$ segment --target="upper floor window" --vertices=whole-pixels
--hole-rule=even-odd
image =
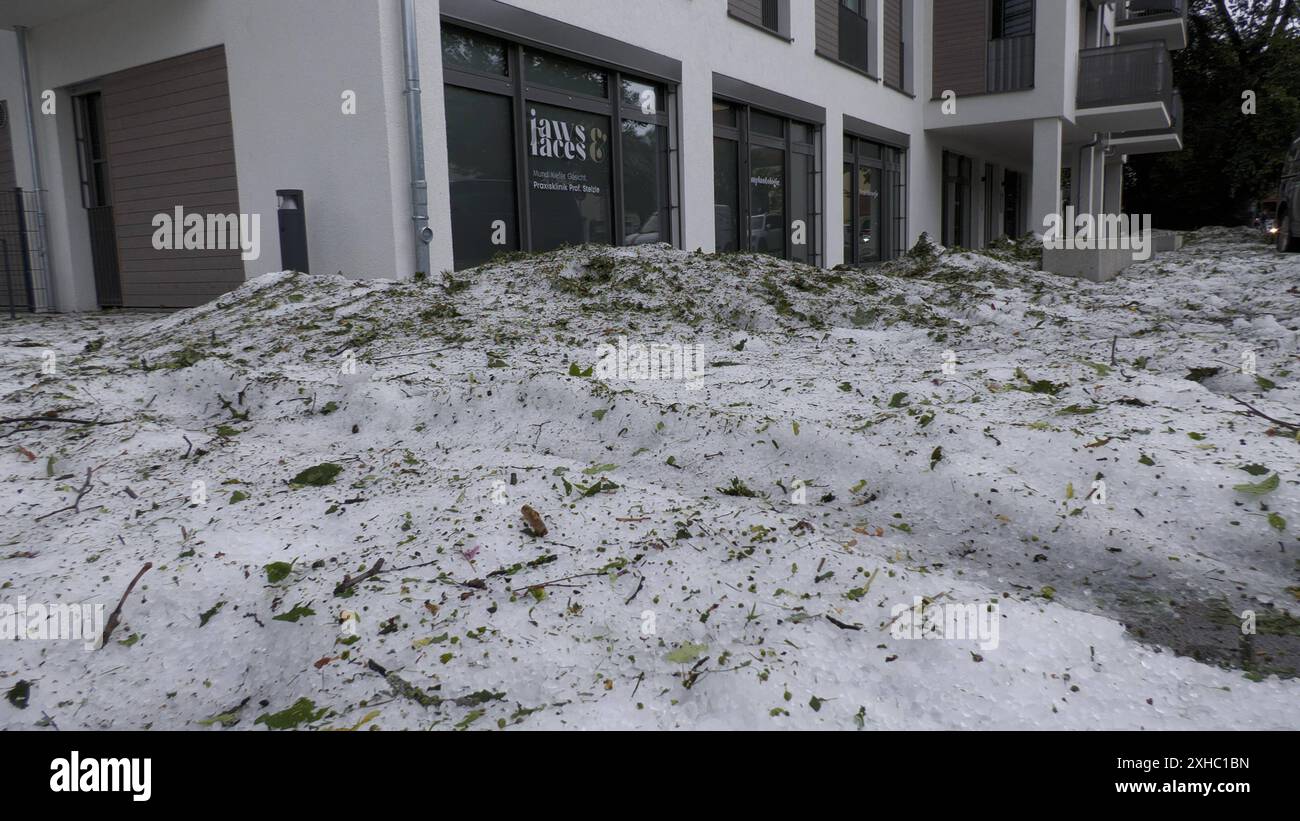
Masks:
[[[789,0],[728,0],[728,15],[787,39],[789,35]]]
[[[1032,35],[1034,31],[1033,0],[992,0],[992,11],[990,33],[991,38],[996,39]]]
[[[841,0],[839,7],[838,34],[839,60],[865,72],[870,72],[869,52],[870,30],[868,16],[867,0]]]

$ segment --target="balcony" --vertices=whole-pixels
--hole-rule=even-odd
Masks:
[[[1188,0],[1117,0],[1116,9],[1115,32],[1118,42],[1124,44],[1155,40],[1163,41],[1167,49],[1174,50],[1185,48],[1188,42],[1188,29],[1187,24]]]
[[[1015,91],[1031,89],[1034,85],[1035,37],[1034,33],[1021,36],[991,39],[988,43],[987,52],[987,91],[991,93]]]
[[[1093,132],[1123,132],[1172,128],[1174,95],[1170,54],[1162,41],[1148,41],[1125,45],[1088,49],[1080,52],[1075,122],[1081,129]]]
[[[1173,124],[1170,128],[1142,130],[1114,133],[1109,144],[1122,153],[1130,155],[1175,152],[1183,149],[1183,108],[1181,94],[1176,90],[1173,94],[1172,112]]]

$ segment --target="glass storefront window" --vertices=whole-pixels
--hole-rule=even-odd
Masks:
[[[719,252],[727,253],[739,250],[739,223],[740,219],[739,196],[739,143],[726,139],[714,138],[715,213],[715,243]]]
[[[608,117],[575,110],[530,103],[528,118],[529,173],[528,180],[533,250],[549,250],[565,245],[612,242],[611,211],[611,161]]]
[[[881,202],[880,181],[881,169],[867,165],[860,165],[858,171],[857,202],[857,258],[859,262],[879,261],[881,255]]]
[[[606,72],[558,56],[532,51],[525,51],[526,73],[529,82],[547,86],[568,92],[602,98],[607,98],[608,78]]]
[[[779,148],[756,146],[750,150],[749,213],[750,250],[784,257],[786,246],[785,240],[787,230],[785,216],[786,172],[785,164],[786,152]]]
[[[637,110],[642,114],[648,116],[658,114],[661,106],[662,94],[658,86],[633,80],[623,79],[621,83],[621,97],[623,105]]]
[[[850,136],[846,138],[843,181],[845,263],[850,265],[874,262],[897,257],[904,249],[906,222],[904,188],[903,152],[893,147]]]
[[[477,33],[447,25],[443,25],[441,35],[444,67],[499,76],[508,76],[508,63],[506,46],[503,42]]]
[[[813,265],[819,264],[817,206],[818,194],[818,129],[812,125],[721,100],[714,102],[715,246],[719,252],[746,251],[764,253]]]
[[[667,241],[666,218],[662,208],[667,199],[664,187],[666,177],[663,129],[655,124],[624,119],[622,126],[623,200],[624,245],[639,245]]]
[[[510,98],[449,85],[445,94],[448,143],[451,213],[455,254],[458,267],[468,267],[486,262],[499,252],[516,250],[519,246],[512,139]]]
[[[671,131],[674,87],[444,24],[443,47],[454,265],[459,269],[483,263],[502,251],[539,251],[586,243],[635,245],[676,240]]]
[[[783,137],[785,132],[784,127],[786,123],[782,119],[756,111],[752,111],[750,121],[751,130],[755,134],[779,138]]]

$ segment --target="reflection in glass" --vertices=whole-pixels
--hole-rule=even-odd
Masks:
[[[476,33],[444,24],[442,28],[442,45],[444,65],[451,68],[503,76],[508,75],[508,64],[506,48],[503,42]]]
[[[558,56],[538,52],[528,51],[525,57],[527,66],[526,77],[529,82],[548,86],[565,91],[601,98],[607,98],[607,76],[605,72]]]
[[[855,255],[854,223],[853,212],[854,182],[854,164],[846,161],[843,166],[842,186],[843,198],[844,263],[849,264],[856,262]]]
[[[786,228],[784,203],[785,193],[785,149],[762,146],[752,146],[750,152],[751,173],[749,189],[750,201],[750,249],[784,258]]]
[[[611,209],[611,155],[608,117],[574,110],[532,103],[529,107],[527,124],[529,173],[526,182],[529,192],[533,251],[549,250],[565,245],[612,242]]]
[[[662,205],[667,198],[663,189],[665,176],[662,129],[654,124],[628,120],[623,120],[622,125],[623,199],[624,211],[624,241],[628,246],[668,241],[668,237],[662,231]]]
[[[786,236],[790,237],[790,251],[789,258],[795,261],[810,263],[813,257],[813,245],[814,241],[812,200],[814,188],[813,157],[807,154],[791,153],[790,158],[790,215],[785,224]],[[802,223],[802,231],[796,233],[794,227],[796,222]]]
[[[486,262],[498,252],[516,250],[518,245],[510,98],[447,85],[445,89],[452,229],[455,268],[461,269]],[[494,235],[500,225],[504,225],[504,244],[493,244]]]
[[[647,116],[658,114],[660,109],[662,96],[660,90],[657,86],[627,79],[623,79],[621,83],[621,98],[622,104],[636,109]]]
[[[714,143],[715,210],[715,229],[717,252],[736,252],[739,248],[739,158],[738,143],[730,140],[715,138]]]
[[[881,205],[879,179],[881,171],[875,167],[860,165],[859,170],[857,194],[858,202],[858,262],[879,261],[881,244],[880,229]]]

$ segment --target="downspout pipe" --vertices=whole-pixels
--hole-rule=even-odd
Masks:
[[[18,26],[14,28],[16,36],[26,121],[26,130],[31,168],[33,193],[36,205],[36,225],[39,242],[38,256],[47,304],[39,307],[33,304],[32,310],[54,310],[57,304],[54,279],[49,260],[47,227],[46,225],[41,167],[37,145],[35,125],[37,114],[32,91],[27,43],[27,27]]]
[[[405,70],[405,86],[404,95],[406,99],[409,155],[411,179],[411,209],[415,235],[415,272],[426,275],[430,273],[430,243],[433,235],[429,223],[428,187],[426,174],[417,33],[414,0],[402,0],[403,33]]]

